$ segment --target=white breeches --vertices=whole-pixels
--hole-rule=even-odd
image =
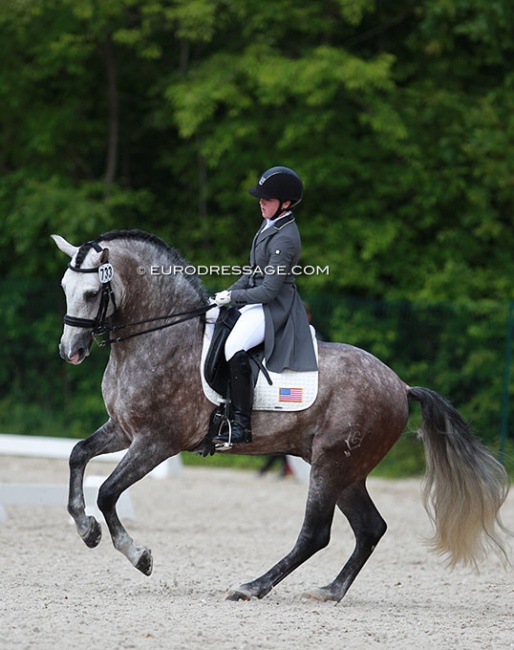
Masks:
[[[265,318],[262,304],[250,304],[240,308],[241,315],[235,325],[227,339],[225,346],[225,357],[228,362],[233,357],[236,352],[243,350],[247,351],[264,341],[265,335]]]

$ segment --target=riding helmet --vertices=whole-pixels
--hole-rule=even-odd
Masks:
[[[301,201],[303,196],[303,184],[299,175],[290,168],[282,166],[275,166],[265,171],[260,178],[256,186],[248,190],[249,194],[257,198],[272,199],[279,199],[282,203],[287,200],[291,201],[291,207],[293,207]]]

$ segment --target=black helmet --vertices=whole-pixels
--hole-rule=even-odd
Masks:
[[[298,174],[291,169],[283,166],[275,166],[264,172],[260,178],[256,186],[248,190],[249,194],[257,198],[272,199],[278,199],[282,202],[290,200],[292,208],[301,201],[303,196],[303,184]]]

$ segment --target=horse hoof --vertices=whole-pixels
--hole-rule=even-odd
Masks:
[[[303,593],[300,598],[303,600],[308,600],[314,602],[339,602],[339,599],[332,593],[321,588],[317,588],[310,591]]]
[[[249,601],[252,597],[251,595],[242,591],[238,589],[230,589],[225,595],[224,600],[235,601]]]
[[[97,520],[91,516],[87,518],[88,527],[86,531],[82,538],[85,544],[90,548],[95,548],[100,543],[102,535],[101,527]]]
[[[272,587],[268,585],[263,586],[261,580],[257,580],[250,583],[246,583],[234,589],[230,589],[226,594],[224,598],[225,600],[238,601],[248,601],[254,598],[261,599],[271,591]]]
[[[152,572],[153,566],[153,559],[150,550],[146,549],[145,550],[140,557],[135,567],[145,575],[150,576]]]

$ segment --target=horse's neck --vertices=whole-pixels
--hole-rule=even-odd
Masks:
[[[164,255],[160,257],[155,253],[144,248],[119,255],[115,266],[120,269],[121,287],[121,300],[114,318],[119,321],[130,322],[194,310],[202,304],[202,297],[187,277],[179,275],[165,275],[162,270],[173,266]],[[151,274],[154,268],[162,273]],[[134,277],[135,269],[138,274]]]
[[[199,366],[204,326],[198,316],[181,324],[168,326],[153,334],[147,331],[172,322],[163,319],[131,326],[118,330],[120,337],[129,336],[137,332],[144,332],[112,347],[112,351],[119,361],[126,359],[127,354],[141,359],[146,358],[155,362],[160,358],[173,359],[174,372],[178,371],[179,366],[185,368],[191,364]],[[120,326],[129,323],[137,323],[159,317],[193,311],[202,305],[202,298],[185,278],[179,278],[152,276],[147,272],[140,280],[135,291],[136,283],[125,280],[122,293],[123,297],[117,310],[113,316],[113,325]],[[143,266],[138,260],[131,260],[132,268],[136,265]],[[131,274],[124,272],[125,277],[130,278]],[[128,264],[125,270],[130,269]]]
[[[174,326],[174,325],[152,333],[143,333],[128,340],[113,344],[111,348],[109,364],[116,375],[124,375],[133,371],[162,390],[162,382],[166,383],[172,376],[174,385],[186,390],[193,394],[201,390],[196,384],[200,381],[200,368],[204,328],[201,318],[197,317],[190,321]],[[146,329],[146,325],[126,330],[130,333],[134,331]]]

